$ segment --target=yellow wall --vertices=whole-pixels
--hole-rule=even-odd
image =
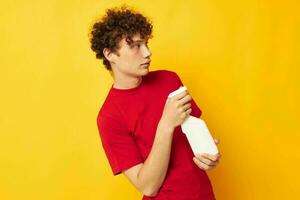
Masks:
[[[176,71],[180,76],[194,98],[203,111],[203,118],[207,123],[212,132],[221,142],[219,146],[223,156],[219,167],[209,172],[218,200],[228,200],[299,199],[299,152],[299,100],[300,30],[299,1],[295,0],[278,1],[272,0],[257,1],[253,0],[173,1],[151,0],[153,1],[127,1],[154,21],[154,38],[149,42],[153,54],[152,70],[167,69]],[[96,116],[112,83],[111,77],[89,48],[88,31],[94,20],[108,7],[118,5],[122,1],[77,1],[72,0],[18,1],[2,1],[0,8],[1,37],[0,82],[1,99],[0,134],[0,197],[5,200],[30,199],[55,200],[140,199],[141,195],[123,175],[113,177],[101,146],[96,125]]]

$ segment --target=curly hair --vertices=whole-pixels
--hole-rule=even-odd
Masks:
[[[106,58],[103,53],[103,49],[106,48],[110,49],[112,52],[116,52],[119,48],[119,43],[124,37],[129,45],[133,42],[132,38],[135,34],[139,33],[142,39],[147,39],[152,38],[152,30],[153,26],[151,21],[147,18],[132,9],[129,9],[125,4],[119,8],[117,7],[106,10],[106,14],[99,20],[94,23],[91,30],[90,34],[90,38],[91,48],[96,54],[96,58],[103,59],[103,64],[107,70],[111,71],[111,67],[110,63]]]

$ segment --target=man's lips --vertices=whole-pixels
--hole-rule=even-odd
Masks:
[[[149,61],[147,62],[140,65],[149,65],[151,61]]]

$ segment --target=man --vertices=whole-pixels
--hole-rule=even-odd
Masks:
[[[185,92],[168,99],[168,94],[177,89],[183,84],[175,72],[165,70],[149,71],[151,53],[148,47],[148,39],[152,38],[152,25],[150,21],[139,13],[125,7],[108,9],[106,15],[94,24],[91,31],[91,49],[96,52],[96,57],[102,59],[105,66],[112,74],[114,82],[98,114],[97,123],[102,144],[114,175],[124,173],[135,187],[144,194],[143,199],[194,200],[211,200],[215,199],[211,183],[205,171],[214,168],[218,163],[220,155],[194,155],[185,135],[182,131],[180,126],[188,115],[201,117],[201,111],[189,94]]]

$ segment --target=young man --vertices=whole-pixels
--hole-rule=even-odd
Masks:
[[[98,114],[97,121],[102,144],[114,176],[123,172],[135,187],[144,194],[143,199],[176,200],[211,200],[215,199],[211,183],[205,171],[214,168],[218,163],[220,155],[194,155],[186,137],[183,133],[180,126],[188,115],[200,117],[201,111],[188,93],[184,92],[168,99],[168,94],[183,85],[176,73],[166,70],[149,71],[151,53],[147,45],[148,39],[152,37],[152,24],[142,15],[125,7],[108,9],[106,15],[93,25],[91,33],[91,49],[96,52],[96,57],[102,59],[105,66],[113,75],[114,82]]]

